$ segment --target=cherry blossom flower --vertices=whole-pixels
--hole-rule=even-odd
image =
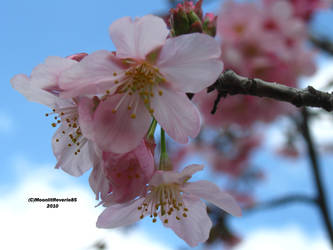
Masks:
[[[285,1],[291,4],[293,8],[293,15],[303,19],[308,21],[316,10],[327,8],[331,5],[333,1],[331,0],[279,0],[281,1]],[[275,3],[279,1],[273,0],[263,0],[264,4],[269,5],[275,4]]]
[[[30,77],[23,74],[15,75],[11,80],[12,87],[23,94],[28,100],[46,105],[52,109],[51,113],[46,114],[46,116],[55,115],[55,120],[50,124],[54,127],[60,125],[52,139],[52,147],[57,160],[56,168],[61,168],[66,172],[74,176],[79,176],[88,170],[99,161],[98,153],[99,151],[94,143],[83,136],[78,120],[78,107],[79,99],[63,99],[58,96],[61,91],[58,84],[59,76],[61,72],[72,67],[78,63],[86,54],[80,53],[67,58],[51,56],[46,59],[44,64],[41,64],[34,68]]]
[[[208,239],[212,223],[207,214],[206,204],[200,198],[212,203],[221,209],[235,216],[241,216],[241,209],[230,195],[222,191],[214,184],[208,181],[187,182],[194,173],[203,169],[203,165],[190,165],[180,173],[173,171],[156,171],[149,183],[147,193],[139,198],[124,204],[118,204],[107,207],[99,217],[97,223],[97,227],[104,228],[114,228],[131,224],[143,218],[147,215],[151,217],[153,222],[157,221],[158,216],[165,227],[171,228],[175,233],[192,247]]]
[[[154,161],[154,157],[149,144],[143,139],[137,148],[127,153],[123,154],[116,154],[108,152],[103,152],[103,164],[95,166],[89,178],[89,183],[96,195],[96,199],[102,198],[102,203],[108,205],[116,203],[123,203],[131,200],[140,195],[143,195],[146,191],[146,185],[150,180],[155,170]]]
[[[197,93],[214,82],[222,71],[223,65],[219,59],[221,51],[216,41],[207,35],[201,34],[189,34],[167,39],[169,31],[161,18],[151,15],[133,20],[129,17],[122,18],[114,22],[110,27],[110,36],[117,49],[115,53],[103,50],[95,52],[87,56],[79,63],[62,74],[60,78],[60,87],[66,90],[61,95],[65,97],[94,94],[104,95],[103,100],[98,106],[93,118],[94,140],[104,151],[110,151],[116,153],[124,153],[136,148],[147,131],[153,116],[172,138],[179,143],[187,143],[189,136],[194,137],[198,134],[200,127],[200,116],[197,109],[186,96],[186,92]]]
[[[281,83],[292,87],[296,87],[298,77],[302,75],[312,75],[315,71],[314,52],[308,50],[305,46],[307,35],[306,27],[304,21],[293,16],[293,8],[290,2],[282,1],[274,1],[274,4],[260,5],[253,3],[239,3],[228,1],[223,6],[218,18],[217,30],[219,36],[222,40],[221,47],[223,52],[221,57],[226,68],[231,69],[243,76]],[[293,107],[284,103],[276,102],[263,98],[256,98],[249,96],[231,96],[220,101],[216,114],[210,114],[217,96],[216,92],[207,93],[202,91],[194,96],[193,102],[197,103],[206,123],[212,126],[217,127],[224,125],[236,124],[247,128],[259,121],[267,123],[273,121],[278,115],[296,112]],[[244,11],[249,14],[244,16]]]

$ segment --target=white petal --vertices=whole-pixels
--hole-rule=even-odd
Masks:
[[[233,197],[227,193],[222,191],[214,184],[208,181],[202,180],[203,181],[199,181],[190,183],[186,183],[183,187],[183,191],[191,194],[201,198],[207,201],[212,203],[221,209],[229,213],[234,216],[241,216],[242,212],[241,213],[241,209]]]
[[[196,247],[199,243],[204,242],[208,239],[212,223],[207,213],[207,209],[205,203],[198,198],[185,194],[183,197],[183,201],[187,209],[188,207],[187,217],[183,216],[184,211],[180,210],[180,211],[175,210],[170,216],[166,216],[160,217],[164,225],[165,226],[170,228],[181,238],[188,244],[192,247]],[[165,219],[169,219],[167,223],[165,223]],[[179,220],[176,219],[176,216],[181,219]]]
[[[215,82],[223,68],[223,62],[219,59],[221,52],[219,45],[213,38],[204,34],[194,33],[180,36],[173,38],[167,40],[161,51],[157,62],[157,66],[168,82],[172,83],[173,87],[181,91],[186,92],[196,93],[209,86]]]
[[[153,50],[159,46],[163,45],[169,32],[163,19],[159,17],[151,15],[147,15],[132,21],[130,17],[124,17],[112,23],[109,30],[111,38],[117,49],[117,56],[124,58],[128,58],[145,59],[146,55]]]
[[[61,125],[57,130],[52,139],[52,144],[53,152],[56,157],[57,161],[56,168],[60,168],[67,173],[73,176],[80,176],[91,168],[94,164],[93,160],[97,159],[93,155],[94,149],[93,142],[88,141],[80,148],[80,152],[76,155],[75,154],[77,148],[75,144],[74,145],[68,135],[71,133],[74,134],[73,130],[68,128],[66,125]],[[69,148],[68,144],[73,144]],[[65,134],[61,133],[65,130]]]
[[[199,132],[201,124],[200,115],[199,111],[196,107],[188,98],[184,93],[174,91],[170,89],[166,88],[159,88],[163,93],[161,97],[155,92],[155,97],[151,99],[151,104],[154,110],[154,117],[163,128],[169,136],[179,143],[187,143],[189,136],[193,138],[196,137]]]
[[[31,80],[26,75],[22,74],[18,74],[13,77],[10,81],[13,88],[15,89],[23,95],[30,101],[39,103],[50,107],[53,108],[58,98],[54,95],[42,89],[31,84]]]
[[[118,204],[107,207],[98,218],[96,225],[99,228],[115,228],[117,227],[129,225],[134,223],[140,219],[141,214],[141,210],[138,210],[138,208],[142,203],[144,199],[145,198],[140,198],[140,199],[126,203],[122,204]]]
[[[119,60],[110,52],[105,50],[101,50],[93,53],[85,57],[78,63],[74,66],[67,70],[62,73],[59,80],[59,84],[61,88],[66,90],[60,94],[64,97],[71,97],[80,95],[85,94],[93,94],[104,93],[107,89],[111,91],[111,88],[116,88],[117,86],[113,83],[116,78],[113,74],[114,72],[118,73],[123,71],[123,67],[119,64]]]

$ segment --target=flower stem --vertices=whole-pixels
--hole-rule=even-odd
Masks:
[[[157,122],[154,117],[147,133],[147,136],[146,136],[148,140],[154,140],[154,136],[157,124]]]
[[[161,152],[160,159],[159,170],[172,170],[172,164],[170,164],[170,163],[167,152],[166,147],[165,132],[163,128],[161,126]]]

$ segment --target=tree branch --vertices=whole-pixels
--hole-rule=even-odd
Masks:
[[[298,107],[302,107],[306,106],[323,108],[327,111],[333,111],[333,94],[317,90],[310,86],[304,89],[300,89],[286,86],[278,83],[265,81],[256,78],[252,79],[240,76],[230,69],[221,74],[214,84],[209,87],[207,91],[208,93],[216,89],[218,92],[218,97],[213,107],[212,113],[215,113],[218,103],[218,98],[225,97],[228,95],[234,95],[239,94],[271,98],[276,100],[290,103]]]
[[[321,214],[327,233],[329,237],[332,248],[333,248],[333,229],[329,214],[328,206],[325,191],[323,186],[320,172],[320,168],[316,150],[312,136],[308,124],[309,115],[307,109],[303,107],[302,112],[302,121],[300,125],[299,123],[300,130],[303,136],[306,143],[311,164],[311,168],[313,173],[314,178],[315,186],[317,190],[317,204],[320,210]]]
[[[247,209],[245,210],[248,212],[253,212],[262,210],[267,209],[274,208],[293,203],[298,203],[298,202],[302,203],[315,204],[317,203],[316,199],[313,198],[309,196],[301,194],[293,194],[287,196],[274,199],[273,199],[269,201],[262,202],[254,206]]]
[[[333,43],[328,39],[322,38],[318,38],[313,35],[311,35],[310,34],[309,39],[314,45],[322,50],[327,53],[333,55]]]

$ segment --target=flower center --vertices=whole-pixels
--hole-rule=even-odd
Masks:
[[[177,184],[162,184],[156,187],[152,186],[145,199],[142,204],[138,208],[138,210],[142,210],[142,213],[139,219],[143,219],[145,215],[149,214],[152,219],[153,224],[156,222],[156,218],[159,213],[162,217],[165,216],[163,220],[164,223],[168,223],[169,216],[175,216],[176,220],[181,220],[181,217],[186,218],[187,216],[188,208],[184,207],[184,203],[182,198],[181,193]]]
[[[55,115],[54,117],[55,121],[51,124],[53,128],[60,124],[67,124],[67,129],[65,126],[65,129],[61,131],[62,136],[61,136],[54,141],[59,142],[61,141],[59,140],[64,140],[68,141],[66,142],[68,147],[77,147],[73,155],[77,155],[80,151],[83,146],[87,141],[87,139],[83,136],[80,128],[78,124],[78,112],[76,107],[63,107],[65,108],[61,108],[53,109],[51,113],[48,113],[44,115],[46,116]]]
[[[115,113],[123,101],[127,96],[132,97],[130,102],[128,105],[128,110],[134,110],[130,117],[135,118],[136,116],[136,108],[139,101],[136,97],[139,96],[143,100],[146,107],[151,114],[154,112],[150,104],[152,97],[153,99],[157,93],[160,96],[164,95],[162,89],[158,89],[158,86],[166,81],[162,74],[159,71],[159,69],[146,62],[134,65],[124,72],[120,73],[114,72],[113,76],[117,77],[119,73],[119,77],[115,80],[114,79],[114,84],[119,85],[115,93],[123,94],[123,96],[120,100],[118,104],[111,112]],[[106,92],[107,95],[111,93],[109,89]],[[135,95],[135,97],[131,96]]]

